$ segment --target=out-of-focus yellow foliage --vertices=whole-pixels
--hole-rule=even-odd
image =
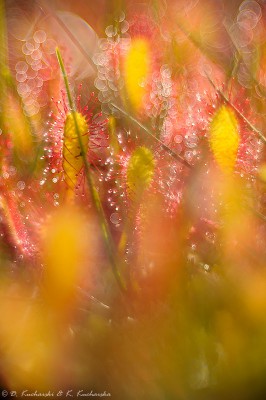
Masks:
[[[89,128],[85,117],[81,113],[77,112],[72,112],[67,115],[64,127],[63,159],[64,178],[68,188],[68,198],[73,198],[75,188],[77,184],[79,174],[84,165],[81,148],[79,140],[78,133],[79,132],[82,142],[84,152],[87,153],[89,138],[88,130]],[[76,128],[75,120],[77,124],[78,132]]]
[[[4,124],[6,127],[7,131],[11,136],[15,154],[20,159],[24,161],[31,160],[34,153],[33,150],[33,139],[29,122],[23,112],[23,110],[19,101],[14,95],[8,94],[5,98],[3,105],[3,111]]]
[[[233,170],[235,165],[237,153],[240,141],[238,129],[238,122],[236,117],[232,109],[228,106],[222,105],[218,110],[214,116],[210,125],[209,138],[210,146],[213,153],[215,159],[220,167],[224,171],[229,172]]]
[[[266,321],[265,308],[266,310],[266,282],[265,271],[258,273],[258,271],[254,271],[253,273],[249,274],[243,285],[243,293],[244,305],[250,319],[254,322],[265,323]]]
[[[80,281],[82,274],[86,253],[86,248],[89,244],[86,232],[86,220],[73,206],[62,210],[53,216],[46,227],[44,234],[44,260],[46,268],[45,273],[45,288],[49,301],[53,306],[65,309],[73,299],[75,293],[76,287]]]
[[[240,327],[235,320],[230,312],[226,311],[222,311],[217,313],[215,322],[216,328],[217,337],[218,337],[223,346],[226,350],[227,361],[231,363],[237,362],[237,361],[241,355],[245,348],[246,343],[245,342],[245,337],[242,331],[241,333]]]
[[[0,311],[2,322],[0,327],[1,357],[5,364],[0,371],[7,379],[8,384],[12,389],[21,392],[26,389],[51,390],[59,385],[63,388],[69,383],[68,372],[66,367],[70,362],[72,355],[72,346],[71,333],[68,329],[77,303],[77,286],[84,282],[85,276],[87,285],[92,271],[87,266],[95,266],[95,252],[97,252],[97,229],[90,224],[91,231],[87,231],[89,220],[76,207],[66,207],[53,214],[43,226],[43,236],[41,246],[45,270],[41,286],[25,283],[22,277],[16,284],[7,278],[1,277],[0,294]]]
[[[13,390],[21,390],[26,387],[32,387],[33,383],[42,390],[50,386],[53,379],[52,366],[54,362],[54,357],[57,357],[58,351],[54,345],[54,341],[52,333],[53,327],[49,327],[48,322],[43,312],[44,310],[36,300],[37,289],[24,285],[20,282],[15,286],[11,283],[7,281],[1,284],[0,291],[1,299],[0,310],[2,321],[0,329],[0,333],[1,343],[4,344],[1,351],[1,358],[6,361],[4,371]]]
[[[266,182],[266,165],[265,163],[261,165],[258,172],[259,176],[262,181]]]
[[[124,66],[125,80],[125,87],[131,103],[135,110],[138,111],[141,109],[143,100],[145,93],[144,83],[148,76],[150,69],[150,51],[149,46],[146,40],[141,38],[139,38],[132,41],[130,48],[126,57]]]
[[[246,189],[241,182],[233,176],[227,176],[226,179],[221,181],[219,185],[220,195],[219,215],[222,226],[221,231],[224,255],[222,256],[229,262],[228,267],[231,273],[240,273],[239,268],[243,270],[246,259],[249,259],[249,254],[252,248],[252,244],[254,239],[252,232],[256,230],[255,220],[251,210],[246,204],[248,194]],[[250,206],[252,203],[252,198],[249,198]],[[246,235],[248,231],[250,235]]]

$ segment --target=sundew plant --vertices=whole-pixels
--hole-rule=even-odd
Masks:
[[[257,400],[266,398],[266,38],[266,2],[262,0],[148,0],[136,2],[132,0],[0,0],[0,398],[50,398],[109,397],[118,400]]]

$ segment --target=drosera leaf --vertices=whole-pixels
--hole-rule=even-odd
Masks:
[[[76,133],[74,118],[74,112],[80,133],[83,146],[83,150],[87,153],[89,140],[89,127],[85,117],[80,113],[75,111],[67,114],[64,126],[63,153],[63,160],[64,180],[67,186],[67,198],[73,198],[78,179],[78,175],[83,168],[84,167],[84,163],[78,137]]]
[[[143,201],[143,197],[151,185],[154,178],[155,166],[155,160],[152,151],[148,148],[144,146],[138,146],[132,153],[128,160],[126,171],[126,187],[128,199],[130,200],[130,204],[128,217],[118,247],[121,254],[125,251],[127,243],[131,241],[133,229],[136,217],[141,208]]]
[[[144,146],[140,146],[134,150],[132,154],[129,159],[127,170],[126,178],[127,182],[128,194],[131,199],[140,200],[145,190],[147,190],[150,186],[154,176],[155,164],[155,160],[152,151],[148,148]]]
[[[125,59],[124,69],[125,77],[125,85],[128,96],[131,103],[135,111],[139,111],[142,106],[145,93],[144,81],[147,79],[150,69],[150,52],[148,44],[146,40],[141,38],[136,38],[138,39],[133,40],[130,47],[127,55]]]

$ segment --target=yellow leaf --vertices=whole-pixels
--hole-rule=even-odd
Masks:
[[[79,141],[78,132],[76,131],[75,120],[76,119],[78,130],[81,137],[84,151],[87,153],[89,138],[88,132],[89,130],[88,124],[85,117],[81,113],[77,112],[67,113],[64,129],[63,150],[63,160],[64,180],[67,185],[68,189],[68,198],[73,197],[74,193],[77,183],[79,174],[84,166],[84,162]]]
[[[228,106],[222,105],[218,110],[214,116],[211,123],[210,127],[209,136],[209,143],[215,159],[218,164],[223,171],[233,171],[235,164],[240,140],[239,133],[239,128],[237,119],[233,110]]]
[[[135,110],[138,111],[141,107],[143,102],[143,98],[145,93],[144,83],[148,76],[150,68],[150,50],[147,41],[141,38],[133,40],[125,60],[124,70],[125,74],[125,87],[131,103]]]
[[[137,148],[132,154],[129,160],[127,170],[127,185],[130,198],[139,199],[145,190],[148,189],[152,181],[154,175],[155,161],[151,150],[144,146]]]

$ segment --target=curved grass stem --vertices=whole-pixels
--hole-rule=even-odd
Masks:
[[[57,47],[56,53],[64,81],[65,86],[68,100],[70,108],[70,112],[72,112],[74,121],[75,129],[78,139],[84,164],[85,175],[90,192],[91,193],[92,201],[97,212],[99,219],[103,238],[108,254],[109,259],[114,275],[119,286],[122,291],[126,291],[126,287],[119,270],[117,264],[115,248],[112,238],[111,234],[104,212],[98,191],[97,191],[92,175],[91,175],[89,163],[86,156],[86,152],[82,140],[81,133],[80,133],[77,119],[75,111],[75,106],[70,90],[67,74],[64,65],[62,57],[59,49]]]

